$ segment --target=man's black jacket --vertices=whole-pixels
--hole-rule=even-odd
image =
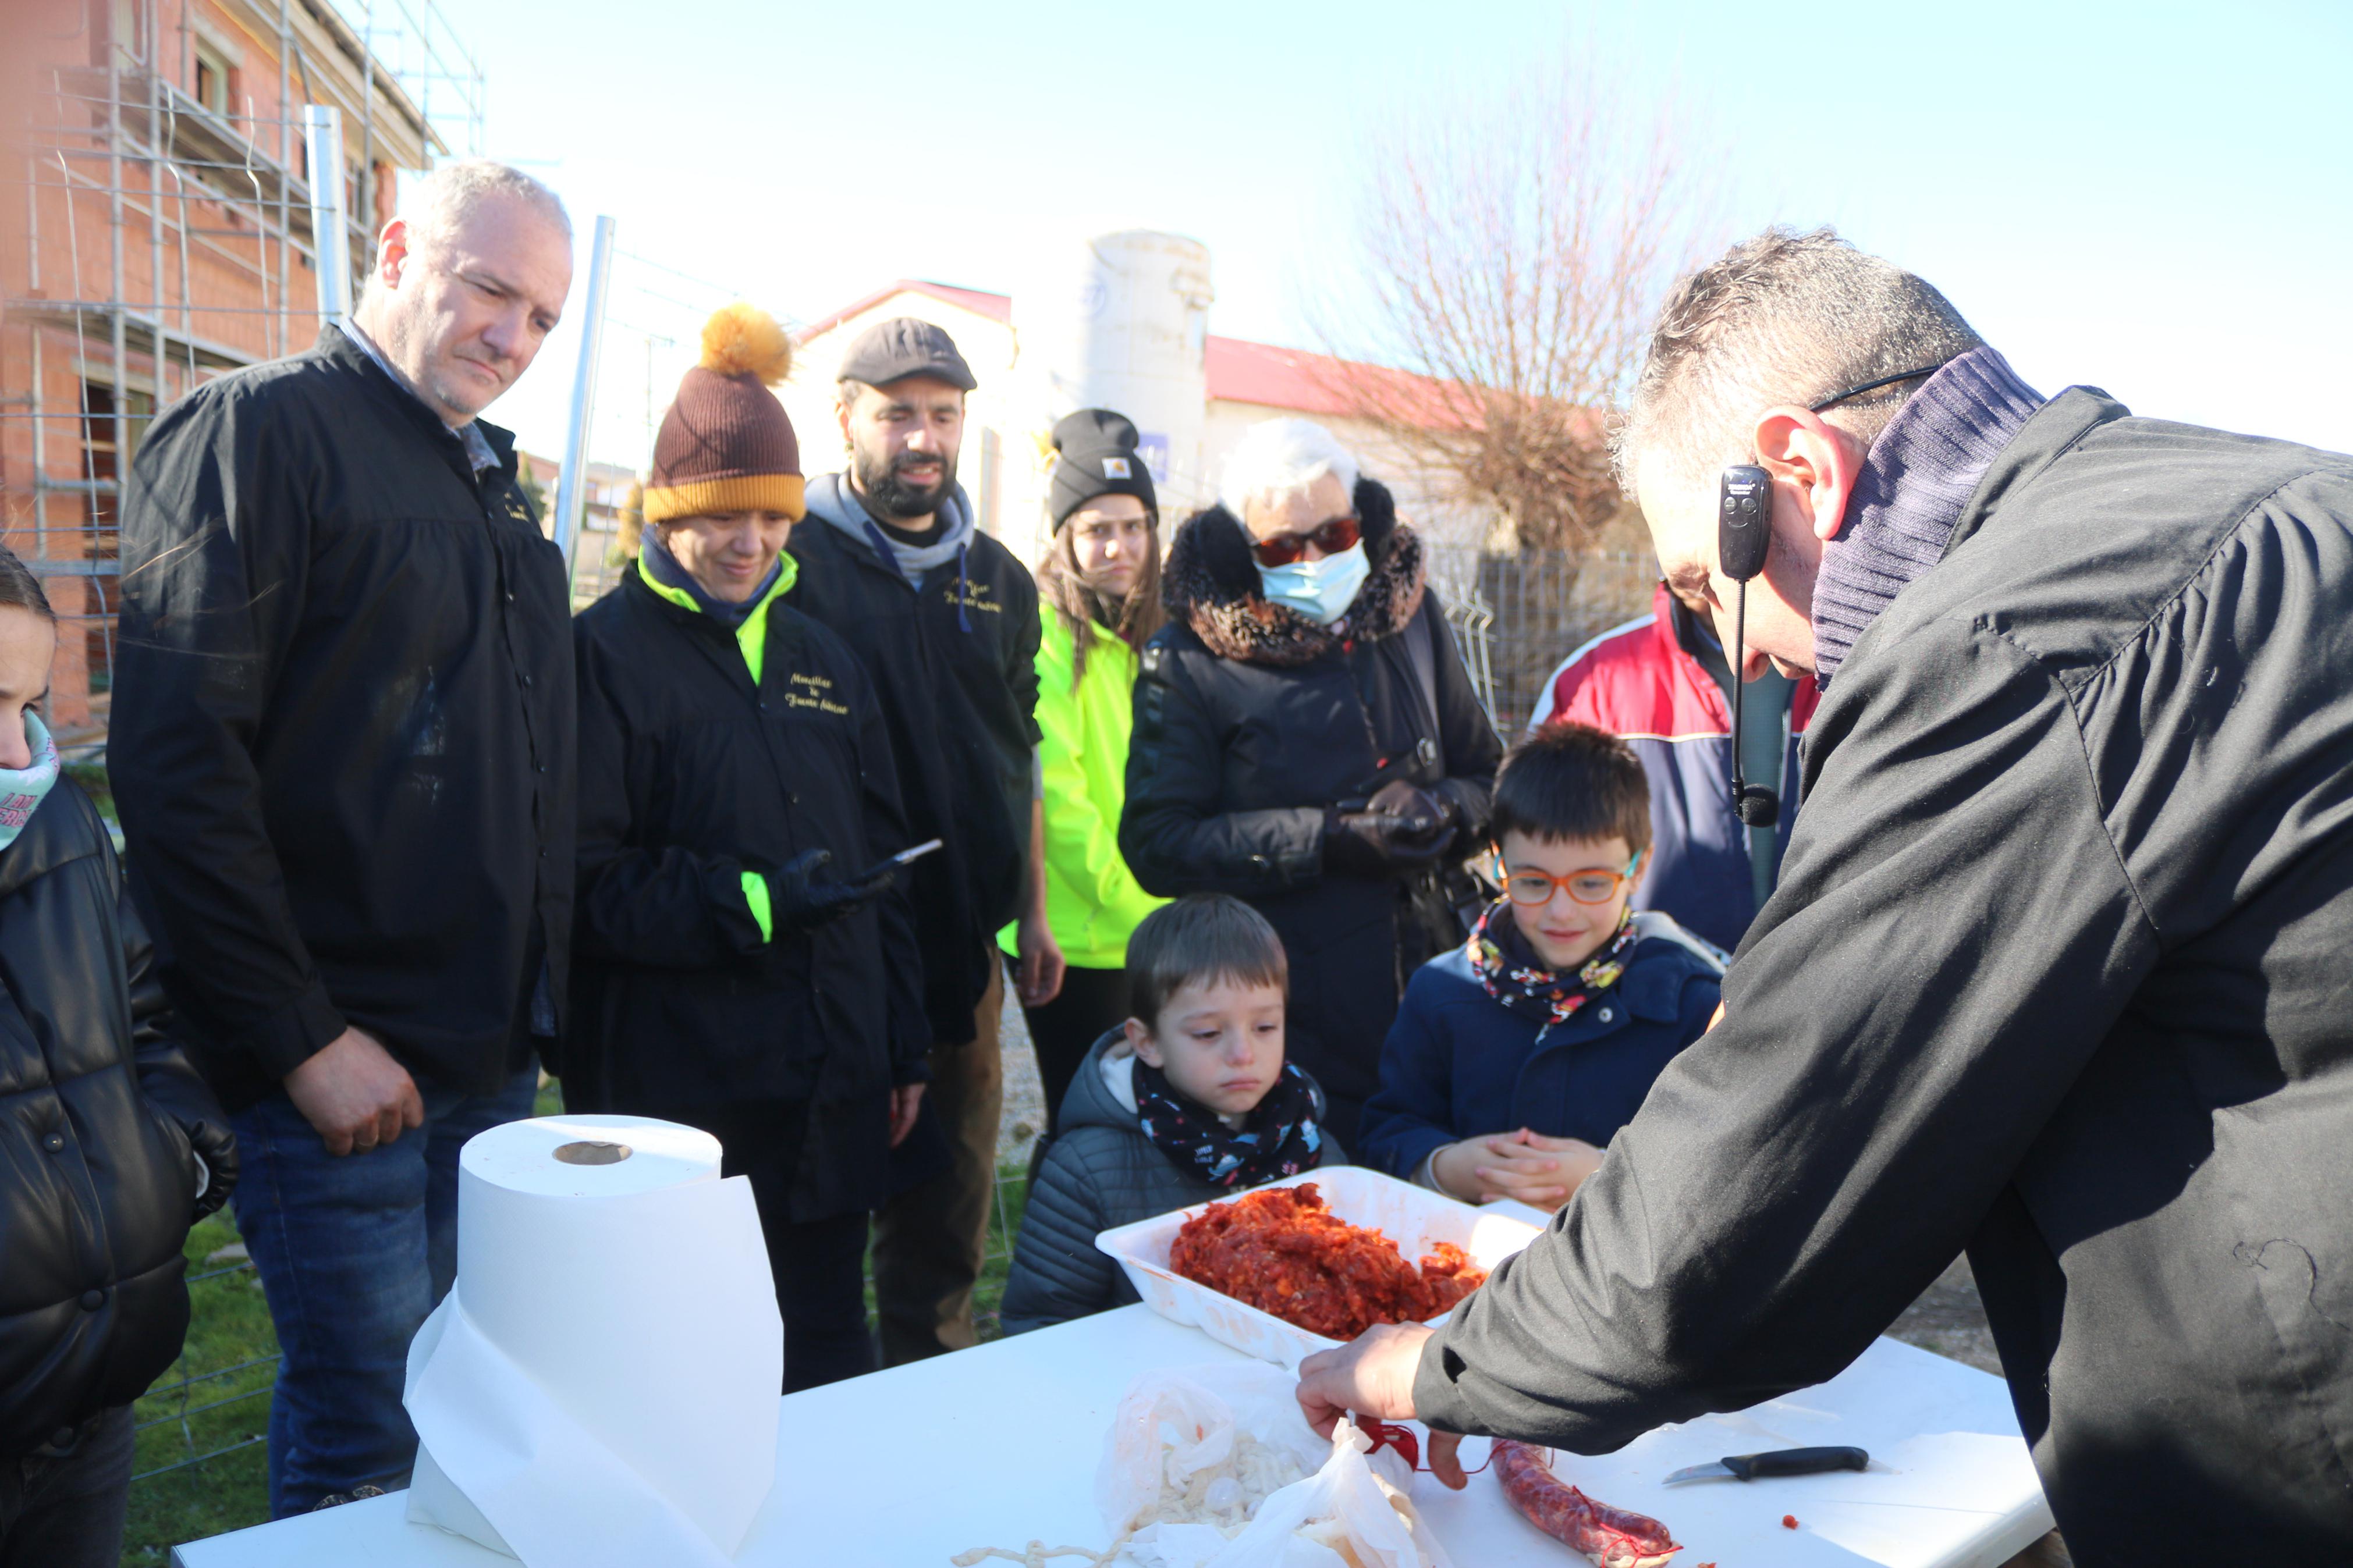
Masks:
[[[691,1122],[746,1099],[789,1104],[807,1116],[790,1217],[798,1223],[879,1206],[886,1197],[889,1089],[922,1079],[932,1036],[922,1009],[921,973],[906,899],[901,890],[811,935],[778,930],[765,942],[743,889],[744,871],[773,871],[808,849],[830,852],[825,874],[846,879],[907,847],[883,717],[863,668],[837,636],[778,601],[765,610],[762,670],[755,685],[734,632],[695,608],[664,600],[634,572],[575,621],[580,700],[580,819],[573,1011],[564,1065],[566,1107],[665,1116]]]
[[[923,964],[925,1009],[936,1043],[963,1044],[975,1038],[974,1015],[997,958],[994,934],[1016,915],[1022,881],[1035,778],[1037,651],[1040,638],[1037,590],[1029,572],[997,540],[975,532],[962,571],[953,560],[930,571],[918,590],[864,542],[812,516],[796,528],[791,543],[799,575],[784,600],[846,640],[872,677],[889,733],[911,840],[940,837],[945,847],[913,864],[908,890]]]
[[[493,1089],[512,1069],[537,931],[560,999],[572,896],[574,700],[571,637],[562,561],[520,488],[507,433],[482,425],[501,463],[475,479],[460,439],[332,327],[311,352],[207,383],[157,419],[133,463],[123,522],[121,626],[110,743],[111,773],[127,837],[132,884],[202,1066],[233,1106],[253,1100],[351,1024],[375,1033],[413,1073],[460,1090]]]
[[[1778,887],[1725,978],[1725,1021],[1676,1059],[1551,1231],[1475,1295],[1426,1349],[1414,1394],[1436,1424],[1602,1452],[1664,1422],[1746,1406],[1838,1373],[1966,1246],[2059,1525],[2079,1563],[2147,1565],[2236,1560],[2318,1564],[2353,1562],[2353,458],[2146,419],[2080,387],[2039,410],[1977,488],[1943,563],[1904,592],[1856,643],[1825,695],[1804,748],[1806,797]]]
[[[86,1418],[134,1399],[178,1357],[189,1318],[183,1247],[193,1219],[219,1206],[236,1178],[235,1149],[217,1102],[166,1034],[170,1010],[152,969],[150,944],[123,892],[111,841],[95,808],[71,780],[60,778],[0,858],[0,1462],[66,1437]],[[201,1200],[195,1152],[209,1169]]]

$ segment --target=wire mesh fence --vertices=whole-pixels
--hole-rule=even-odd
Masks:
[[[1431,580],[1446,605],[1449,622],[1491,720],[1507,739],[1525,728],[1548,676],[1573,650],[1599,633],[1650,612],[1658,574],[1655,559],[1646,552],[1584,551],[1494,552],[1443,545],[1430,547]]]
[[[200,1245],[221,1241],[187,1277],[192,1306],[191,1331],[179,1361],[138,1403],[135,1413],[138,1454],[132,1480],[142,1481],[199,1465],[266,1441],[268,1403],[281,1358],[267,1328],[267,1311],[259,1298],[259,1281],[240,1244],[223,1239],[232,1234],[223,1221],[206,1226]]]

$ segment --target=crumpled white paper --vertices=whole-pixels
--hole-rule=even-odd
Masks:
[[[422,1442],[407,1513],[540,1568],[720,1568],[733,1562],[774,1481],[783,1333],[754,1202],[744,1179],[719,1179],[720,1144],[706,1132],[646,1118],[569,1115],[511,1123],[479,1134],[460,1152],[459,1264],[456,1285],[411,1344],[405,1401]],[[559,1146],[590,1141],[627,1144],[630,1156],[609,1164],[570,1164],[554,1157]]]
[[[1214,1523],[1157,1520],[1136,1530],[1123,1553],[1147,1568],[1451,1568],[1449,1557],[1409,1500],[1402,1510],[1390,1499],[1408,1497],[1416,1483],[1415,1471],[1394,1449],[1372,1453],[1372,1439],[1352,1423],[1342,1421],[1329,1439],[1316,1437],[1297,1405],[1294,1374],[1269,1363],[1239,1362],[1191,1365],[1145,1373],[1131,1384],[1115,1413],[1096,1479],[1096,1500],[1108,1529],[1120,1533],[1160,1502],[1164,1481],[1181,1489],[1202,1472],[1229,1466],[1240,1433],[1292,1457],[1304,1478],[1266,1495],[1246,1527],[1229,1540]]]

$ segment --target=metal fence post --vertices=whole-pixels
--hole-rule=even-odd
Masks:
[[[565,445],[554,507],[554,538],[564,556],[567,597],[571,593],[583,512],[589,439],[617,221],[609,216],[599,216],[595,223],[586,297],[583,301],[582,335],[568,416]]]
[[[340,110],[331,105],[310,104],[303,110],[313,255],[320,313],[323,321],[344,327],[351,305],[352,272],[350,262]]]

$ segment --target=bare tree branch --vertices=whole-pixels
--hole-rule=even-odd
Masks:
[[[1356,275],[1336,295],[1310,306],[1334,362],[1323,371],[1349,409],[1453,490],[1451,499],[1499,510],[1524,548],[1588,547],[1622,505],[1606,455],[1606,413],[1631,385],[1658,297],[1718,227],[1715,176],[1686,150],[1668,105],[1637,106],[1604,78],[1605,63],[1593,50],[1565,50],[1500,91],[1482,90],[1388,114],[1365,140],[1364,173],[1356,205]]]

